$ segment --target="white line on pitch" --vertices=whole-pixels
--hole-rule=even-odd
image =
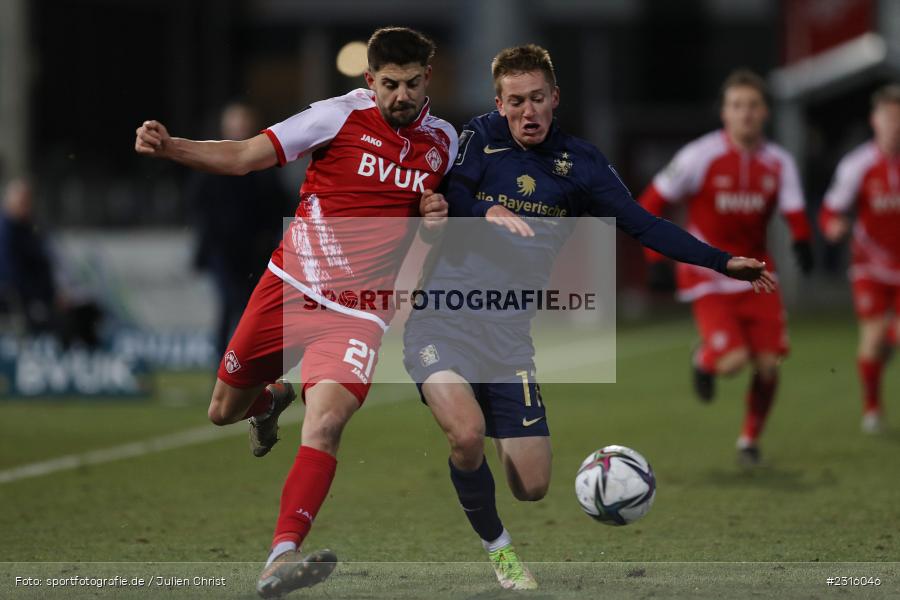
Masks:
[[[0,485],[23,479],[41,476],[60,471],[76,469],[85,466],[97,465],[115,461],[217,440],[235,435],[239,432],[233,428],[218,428],[209,424],[175,433],[145,440],[77,454],[71,454],[44,461],[32,463],[9,469],[0,472]],[[285,423],[300,422],[300,416],[285,419]],[[241,430],[242,434],[247,430]]]
[[[93,466],[154,453],[215,441],[240,434],[246,436],[246,429],[239,427],[215,427],[210,424],[146,440],[75,454],[70,454],[47,460],[28,464],[0,471],[0,485],[34,477],[38,477],[61,471],[71,470],[86,466]],[[666,344],[654,344],[652,348],[643,347],[637,350],[619,352],[619,358],[632,358],[669,349],[683,345],[682,343],[668,343]],[[279,422],[284,425],[298,423],[302,420],[302,413],[286,416]],[[376,406],[399,402],[402,398],[394,397],[370,403]],[[546,369],[547,374],[558,369]]]

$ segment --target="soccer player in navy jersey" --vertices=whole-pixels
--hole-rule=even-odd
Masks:
[[[606,158],[592,144],[561,132],[552,116],[560,101],[550,54],[537,45],[503,49],[492,62],[497,111],[472,119],[462,130],[455,166],[445,183],[451,217],[483,217],[513,252],[521,252],[516,275],[491,270],[491,252],[474,236],[445,236],[423,287],[429,289],[477,288],[488,289],[520,287],[519,274],[528,278],[526,289],[543,290],[563,236],[548,233],[543,221],[586,215],[616,218],[617,227],[664,255],[751,282],[757,290],[772,291],[775,283],[762,262],[749,258],[735,257],[701,242],[673,224],[649,214],[637,204]],[[546,414],[536,379],[529,325],[534,310],[504,312],[463,310],[438,314],[434,311],[413,311],[404,334],[404,361],[424,400],[448,438],[450,476],[468,520],[481,540],[503,589],[534,589],[538,585],[512,548],[510,534],[503,526],[496,509],[494,481],[484,456],[484,436],[493,437],[511,489],[517,500],[538,501],[548,492],[551,468],[551,449]],[[449,228],[467,219],[450,219]],[[514,200],[527,194],[527,203]]]

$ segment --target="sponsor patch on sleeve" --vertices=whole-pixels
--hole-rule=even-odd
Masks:
[[[619,182],[628,194],[631,195],[630,189],[628,187],[624,182],[612,164],[608,164],[609,169]]]
[[[458,152],[454,164],[457,165],[461,165],[464,161],[466,153],[469,143],[474,135],[474,130],[464,129],[459,137]]]

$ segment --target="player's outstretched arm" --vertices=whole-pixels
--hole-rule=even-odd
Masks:
[[[766,263],[752,258],[740,257],[733,257],[727,262],[726,269],[726,273],[729,277],[740,280],[749,281],[753,286],[754,291],[759,292],[771,292],[775,290],[776,283],[772,274],[766,268]]]
[[[652,216],[628,197],[621,202],[617,212],[617,226],[637,239],[646,246],[671,259],[712,269],[735,279],[751,282],[755,291],[772,292],[775,288],[775,279],[766,268],[766,264],[755,259],[743,257],[733,257],[721,250],[702,242],[686,231],[668,221]]]
[[[198,141],[170,136],[165,126],[157,121],[150,120],[143,123],[136,131],[135,151],[139,154],[172,160],[194,169],[225,175],[244,175],[252,171],[261,170],[278,164],[277,153],[271,141],[263,134],[241,141]]]

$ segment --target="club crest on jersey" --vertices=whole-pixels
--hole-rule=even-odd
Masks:
[[[569,173],[574,163],[569,159],[569,155],[567,152],[563,152],[560,157],[554,160],[554,174],[560,176],[568,176]]]
[[[231,374],[237,371],[242,367],[238,360],[234,351],[229,351],[225,356],[225,369],[227,373]]]
[[[761,187],[765,192],[770,193],[774,191],[777,185],[777,182],[775,177],[771,175],[764,175],[761,180]]]
[[[433,344],[429,344],[421,349],[419,352],[420,361],[423,367],[428,367],[437,363],[440,359],[437,349]]]
[[[714,350],[721,351],[725,349],[728,344],[728,333],[722,330],[718,330],[713,333],[710,340],[710,344]]]
[[[518,186],[518,193],[519,193],[525,196],[531,196],[536,190],[536,180],[527,174],[524,174],[515,179]]]
[[[436,148],[432,147],[425,155],[425,159],[428,164],[433,171],[437,172],[441,166],[442,160],[440,154]]]

